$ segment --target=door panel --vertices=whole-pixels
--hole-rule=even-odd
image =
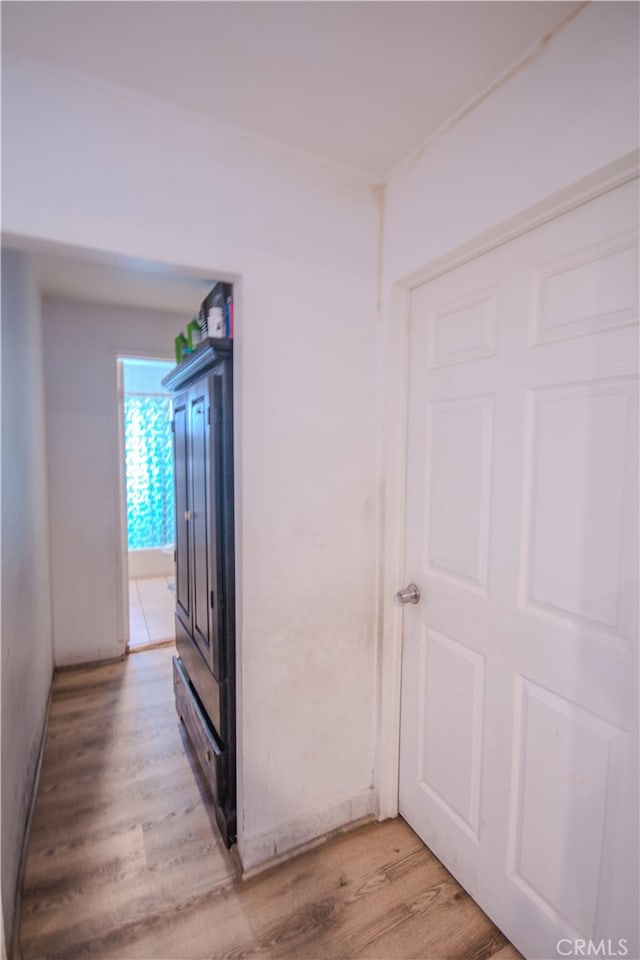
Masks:
[[[534,615],[547,613],[569,624],[581,624],[602,636],[627,644],[632,643],[633,622],[619,610],[625,587],[623,577],[631,556],[622,557],[625,504],[624,483],[636,402],[637,387],[633,380],[619,378],[584,384],[532,390],[528,399],[531,425],[528,439],[529,487],[524,516],[524,542],[526,554],[522,569],[521,604]]]
[[[175,545],[176,553],[176,611],[186,628],[191,632],[191,587],[189,571],[190,566],[189,559],[191,549],[188,518],[189,501],[188,490],[188,459],[187,455],[188,429],[188,394],[177,395],[173,402],[175,491],[176,511]]]
[[[437,576],[446,577],[463,586],[487,593],[491,465],[494,404],[491,396],[457,398],[429,404],[428,410],[428,437],[427,460],[430,466],[426,489],[426,520],[424,540],[424,566]]]
[[[208,390],[205,382],[190,390],[190,402],[191,488],[191,512],[193,564],[193,636],[207,662],[211,667],[211,647],[209,637],[209,616],[210,610],[209,577],[210,564],[209,557],[209,498],[208,494],[209,464]]]
[[[223,536],[224,503],[223,446],[222,412],[224,408],[222,389],[223,373],[221,369],[212,373],[211,382],[212,393],[211,412],[211,445],[212,449],[211,470],[211,502],[214,513],[213,520],[214,540],[210,548],[212,578],[211,582],[212,598],[210,637],[212,652],[212,670],[217,680],[222,681],[226,675],[226,662],[224,654],[225,620],[224,586],[225,572],[219,558],[225,556]]]
[[[420,723],[422,738],[419,754],[421,761],[420,782],[423,789],[466,834],[477,840],[479,828],[480,792],[480,775],[482,764],[482,743],[481,739],[484,693],[484,657],[455,640],[432,629],[424,628],[420,640],[420,669],[419,684],[424,693]],[[442,737],[447,738],[450,749],[459,760],[452,765],[440,746]]]
[[[627,940],[628,956],[637,955],[638,663],[638,391],[637,184],[621,187],[413,290],[411,303],[405,579],[421,585],[422,603],[405,609],[402,694],[400,808],[406,819],[527,957],[555,957],[560,938]]]

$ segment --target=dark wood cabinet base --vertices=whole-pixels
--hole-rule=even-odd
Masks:
[[[173,657],[173,674],[175,705],[177,713],[187,732],[205,779],[215,801],[216,818],[225,843],[229,848],[236,840],[236,811],[228,807],[229,793],[228,759],[211,726],[179,658]]]

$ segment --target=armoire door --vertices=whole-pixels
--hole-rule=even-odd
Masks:
[[[210,546],[210,592],[211,606],[210,623],[211,669],[217,681],[222,682],[226,679],[227,664],[225,639],[226,635],[226,624],[225,619],[228,599],[225,595],[225,564],[230,560],[225,549],[225,524],[230,522],[228,504],[225,500],[225,482],[224,469],[225,465],[224,432],[225,409],[223,389],[226,365],[222,364],[211,373],[210,438],[210,499],[212,515],[212,536]]]
[[[190,503],[188,458],[189,412],[188,393],[184,392],[176,396],[173,402],[175,500],[175,553],[176,569],[175,586],[176,612],[187,630],[191,631],[192,613],[190,563],[191,548],[190,537],[189,508]]]
[[[209,384],[206,378],[190,388],[189,396],[190,420],[190,464],[191,468],[190,499],[190,514],[192,561],[191,568],[192,590],[192,636],[199,647],[209,667],[211,668],[210,617],[211,600],[210,585],[210,506],[209,399]]]
[[[576,955],[576,941],[612,944],[606,955],[638,957],[638,189],[634,180],[414,289],[411,297],[406,552],[405,578],[421,587],[421,604],[405,606],[402,687],[400,812],[518,948],[530,959]]]

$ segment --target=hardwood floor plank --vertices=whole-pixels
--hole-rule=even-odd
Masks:
[[[492,954],[490,960],[521,960],[521,955],[511,943],[507,942],[497,953]]]
[[[371,960],[388,960],[392,957],[400,957],[406,960],[437,957],[441,960],[485,960],[506,943],[506,939],[452,879],[444,882],[442,887],[431,897],[429,893],[413,898],[407,905],[411,914],[407,922],[392,931],[386,932],[349,956]]]
[[[63,672],[55,677],[50,722],[28,850],[22,895],[21,940],[23,960],[88,957],[103,960],[258,960],[272,957],[293,960],[411,960],[518,960],[519,955],[402,819],[368,824],[333,839],[248,880],[241,881],[217,831],[211,797],[199,774],[197,762],[174,710],[171,671],[172,648],[159,648],[116,662]]]

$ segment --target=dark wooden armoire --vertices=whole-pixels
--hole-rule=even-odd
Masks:
[[[174,393],[172,425],[174,434],[176,537],[175,619],[177,655],[174,659],[174,687],[176,708],[187,731],[215,801],[216,816],[225,843],[230,846],[236,841],[235,601],[233,423],[233,341],[229,339],[207,339],[164,378],[163,385]]]

